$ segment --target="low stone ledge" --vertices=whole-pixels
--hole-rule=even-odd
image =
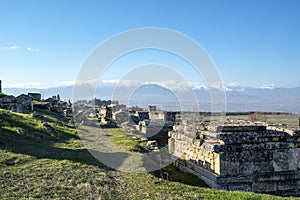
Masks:
[[[213,132],[242,132],[253,131],[251,132],[258,131],[264,131],[266,130],[266,126],[258,125],[242,125],[238,124],[234,125],[226,125],[226,124],[223,126],[215,126],[211,125],[207,127],[207,130]]]

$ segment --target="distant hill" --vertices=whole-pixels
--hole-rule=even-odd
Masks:
[[[227,111],[256,111],[279,112],[285,112],[300,113],[300,87],[290,88],[264,88],[242,87],[226,87]],[[156,104],[165,109],[172,110],[178,110],[179,104],[175,96],[171,91],[156,85],[147,85],[135,91],[131,96],[129,100],[125,99],[117,99],[122,103],[141,106],[144,107],[150,104]],[[40,92],[44,98],[59,94],[62,100],[72,100],[73,86],[63,86],[59,87],[54,87],[45,89],[31,88],[26,88],[22,89],[18,88],[4,88],[4,92],[8,94],[17,95],[30,92]],[[201,111],[210,111],[210,97],[209,90],[204,86],[200,87],[194,87],[193,90],[198,99],[199,105]],[[116,84],[101,84],[96,91],[96,97],[103,99],[111,99],[119,95],[112,94]],[[134,85],[120,85],[117,90],[125,93],[135,87]],[[81,84],[80,87],[84,91],[92,88],[89,84]],[[171,90],[175,93],[180,94],[185,89],[177,87]],[[181,103],[187,107],[191,105],[190,99],[186,98]]]

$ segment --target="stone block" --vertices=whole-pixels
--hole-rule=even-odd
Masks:
[[[297,154],[296,150],[288,149],[286,150],[278,150],[274,152],[273,157],[273,164],[274,170],[275,172],[282,171],[288,171],[297,170],[297,165],[298,165],[297,161],[298,153]]]
[[[252,185],[252,190],[255,192],[272,192],[277,190],[277,186],[276,183],[272,182],[254,182]]]
[[[252,185],[248,183],[244,184],[246,183],[238,183],[234,184],[229,184],[227,187],[228,190],[233,191],[248,191],[248,192],[252,190]]]
[[[253,132],[262,131],[266,130],[266,126],[247,125],[241,125],[229,126],[225,125],[223,126],[219,126],[211,129],[216,132],[245,132],[249,131]]]
[[[194,125],[194,117],[186,119],[181,115],[181,122],[178,121],[170,135],[175,141],[169,139],[169,143],[174,145],[174,147],[169,147],[171,153],[182,159],[176,164],[183,170],[193,174],[201,178],[210,186],[217,189],[224,189],[250,191],[280,195],[300,195],[300,132],[292,131],[292,134],[285,129],[268,129],[264,126],[242,124],[230,125],[226,124],[222,128],[216,122],[215,125],[209,124]]]
[[[255,168],[254,173],[257,174],[269,173],[274,172],[273,162],[272,161],[268,162],[261,161],[259,162],[254,162],[254,164]]]
[[[254,162],[243,162],[239,163],[239,173],[242,175],[252,175],[255,169],[255,167]]]

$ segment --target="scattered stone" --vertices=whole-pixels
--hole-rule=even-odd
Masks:
[[[148,139],[143,137],[139,139],[141,140],[139,141],[143,142],[148,141]]]
[[[151,140],[147,142],[147,146],[152,147],[152,148],[157,147],[157,141],[153,140]]]

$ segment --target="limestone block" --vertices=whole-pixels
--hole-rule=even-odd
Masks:
[[[231,162],[222,162],[221,166],[221,170],[222,169],[220,173],[222,174],[220,175],[235,176],[239,175],[239,163]]]
[[[220,175],[220,163],[219,154],[216,154],[215,152],[213,159],[212,164],[213,162],[213,168],[212,168],[215,173]]]
[[[254,162],[255,166],[255,168],[254,173],[259,174],[267,173],[271,173],[274,172],[273,162],[272,161],[266,162],[261,161],[259,162]]]
[[[181,169],[200,177],[213,188],[222,189],[250,191],[283,195],[300,195],[300,133],[295,131],[291,134],[283,129],[268,129],[264,126],[248,125],[243,124],[219,126],[218,123],[205,125],[194,123],[196,118],[181,116],[181,122],[174,126],[173,132],[169,133],[170,137],[175,140],[169,139],[169,145],[173,145],[173,147],[169,147],[171,154],[182,159],[177,164]]]
[[[300,170],[300,148],[296,148],[295,150],[297,157],[297,169]]]
[[[284,190],[282,191],[287,190],[292,190],[294,189],[299,190],[300,183],[299,179],[298,181],[296,180],[287,180],[283,181],[278,181],[277,184],[277,190],[282,190],[280,191]]]
[[[219,126],[211,129],[214,130],[217,132],[240,132],[253,131],[251,132],[258,131],[262,131],[266,130],[266,126],[262,126],[248,125],[243,125],[229,126],[225,125],[223,126]]]
[[[274,152],[273,157],[273,164],[274,170],[275,172],[282,171],[286,171],[297,170],[297,166],[298,164],[297,160],[298,154],[295,150],[291,149],[289,151],[289,149],[287,150],[278,150]]]
[[[186,167],[190,169],[194,170],[194,166],[195,164],[190,161],[186,161]]]
[[[256,182],[252,184],[252,190],[255,192],[269,192],[276,191],[277,187],[276,183],[272,182]]]
[[[239,173],[242,175],[253,175],[253,173],[255,169],[255,167],[254,162],[240,162],[239,165]]]
[[[175,140],[173,138],[169,138],[168,141],[168,146],[170,154],[174,154],[175,148]]]
[[[227,187],[228,190],[233,191],[251,191],[252,189],[252,185],[248,183],[237,183],[235,184],[229,184]]]
[[[203,168],[206,169],[210,169],[210,163],[206,161],[204,162],[203,163]]]

